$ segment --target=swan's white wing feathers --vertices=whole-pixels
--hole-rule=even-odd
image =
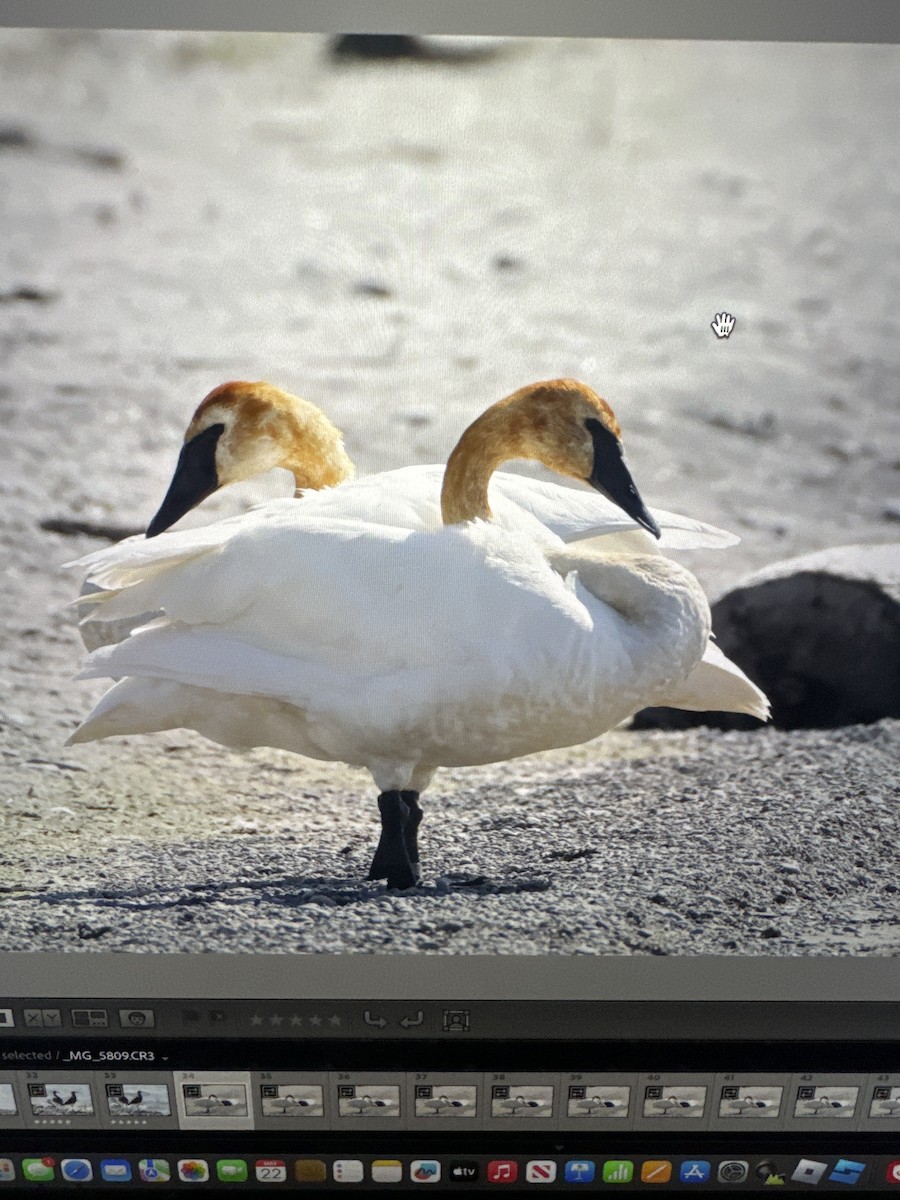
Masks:
[[[617,710],[607,721],[599,697],[615,693],[617,672],[629,666],[617,644],[616,613],[581,601],[574,586],[552,570],[534,541],[483,524],[443,529],[436,535],[356,524],[363,536],[356,545],[337,522],[317,522],[315,530],[292,529],[293,544],[283,543],[283,530],[255,531],[248,544],[237,534],[221,549],[160,572],[122,594],[144,589],[136,606],[157,605],[179,616],[156,621],[118,644],[95,651],[81,677],[126,675],[254,699],[246,715],[256,721],[257,699],[290,705],[302,718],[302,734],[317,756],[370,765],[384,756],[434,762],[486,761],[530,751],[537,721],[548,744],[565,744],[584,725],[582,741],[628,714]],[[114,701],[90,717],[75,740],[88,740],[115,726],[116,732],[144,732],[139,714],[113,716]],[[231,614],[216,626],[203,621],[203,610],[187,611],[201,570],[206,593],[231,597]],[[256,551],[269,558],[270,586],[260,588]],[[189,723],[207,733],[211,724],[201,713]],[[158,728],[159,712],[150,712],[148,729]]]
[[[641,529],[615,505],[599,493],[574,488],[507,472],[496,472],[492,478],[489,495],[493,497],[495,491],[533,516],[565,542],[617,534],[635,534],[634,549],[643,552],[660,547],[678,549],[732,546],[740,540],[735,535],[711,525],[659,509],[651,510],[663,533],[659,541]]]
[[[256,512],[247,515],[224,544],[174,561],[168,554],[135,566],[130,550],[118,569],[107,562],[104,577],[113,588],[119,587],[120,571],[134,581],[103,604],[103,615],[115,619],[163,609],[165,621],[88,661],[107,668],[90,674],[133,674],[130,657],[136,645],[160,633],[159,626],[214,630],[264,651],[305,658],[313,647],[316,660],[352,668],[403,669],[444,661],[471,648],[473,658],[486,653],[492,639],[515,636],[517,622],[537,621],[539,612],[550,622],[555,610],[586,620],[572,592],[548,567],[541,551],[527,535],[519,538],[486,525],[445,528],[434,535],[362,522],[307,517],[303,505],[294,503],[275,520],[258,523]],[[483,570],[486,551],[491,569]]]
[[[537,522],[564,542],[614,536],[617,542],[604,545],[609,550],[644,552],[662,549],[724,548],[739,543],[738,536],[709,524],[663,510],[651,510],[663,533],[659,541],[643,530],[602,494],[498,470],[491,478],[488,495],[495,522],[505,528],[521,528],[523,514]],[[339,488],[303,493],[303,504],[318,515],[343,517],[412,529],[437,529],[441,526],[440,493],[445,468],[439,465],[421,465],[397,469],[343,483]]]

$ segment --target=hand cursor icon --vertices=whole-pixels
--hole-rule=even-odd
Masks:
[[[735,324],[735,317],[730,314],[725,312],[717,313],[715,318],[711,323],[711,328],[718,338],[727,338],[731,333]]]

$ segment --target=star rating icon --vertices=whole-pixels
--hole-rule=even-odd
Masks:
[[[293,1028],[299,1027],[306,1023],[317,1030],[326,1023],[326,1018],[317,1013],[304,1017],[295,1012],[287,1016],[277,1013],[273,1013],[266,1016],[255,1011],[249,1018],[251,1026],[259,1027],[267,1023],[276,1028],[282,1026],[286,1021]],[[334,1014],[327,1017],[327,1024],[333,1028],[341,1027],[343,1023],[340,1015]]]

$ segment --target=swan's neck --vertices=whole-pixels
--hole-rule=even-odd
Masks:
[[[523,431],[511,430],[505,415],[494,408],[481,415],[465,432],[449,457],[444,475],[441,496],[443,524],[463,523],[477,519],[490,520],[491,514],[488,499],[488,486],[492,473],[504,462],[513,458],[529,458],[533,456]]]
[[[445,525],[492,517],[488,502],[488,484],[493,471],[507,460],[520,458],[539,461],[554,472],[583,479],[590,475],[593,459],[582,418],[605,410],[608,420],[619,429],[607,404],[574,380],[561,379],[527,385],[490,407],[467,428],[448,460],[441,496],[442,513]],[[592,403],[586,407],[585,393]]]
[[[317,490],[335,486],[354,477],[355,471],[348,457],[343,453],[343,462],[337,455],[327,462],[295,461],[283,461],[280,465],[291,471],[294,477],[295,490],[298,494],[305,490]]]
[[[293,473],[296,491],[315,490],[335,486],[355,476],[355,470],[336,429],[327,420],[307,422],[296,437],[285,439],[279,464]]]

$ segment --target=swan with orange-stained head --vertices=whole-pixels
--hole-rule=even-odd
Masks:
[[[215,491],[280,467],[293,476],[296,497],[310,502],[313,492],[326,492],[316,500],[318,511],[339,513],[413,529],[438,528],[441,522],[440,497],[444,465],[419,465],[388,471],[353,482],[355,470],[345,450],[340,432],[318,407],[267,382],[232,381],[217,386],[202,401],[191,418],[173,477],[163,502],[147,528],[146,537],[155,537],[168,529]],[[655,549],[657,543],[615,505],[587,487],[582,491],[504,471],[494,472],[490,484],[495,521],[518,527],[527,513],[566,541],[603,536],[607,547],[616,546]],[[654,509],[653,517],[661,532],[660,545],[668,549],[731,546],[739,539],[719,528],[678,515]],[[87,650],[121,640],[156,614],[142,612],[130,620],[110,621],[90,614],[79,626]],[[97,592],[95,580],[85,581],[83,595]],[[331,498],[329,489],[342,484],[340,499]]]
[[[316,406],[264,382],[231,381],[212,390],[199,405],[187,429],[177,467],[163,503],[146,530],[147,538],[160,534],[220,487],[252,478],[279,466],[292,472],[297,490],[332,487],[354,477],[355,472],[338,430]]]
[[[591,740],[648,704],[722,708],[765,716],[766,698],[719,651],[705,664],[711,643],[709,605],[694,576],[653,549],[659,526],[639,495],[623,455],[619,426],[609,405],[580,382],[560,380],[528,385],[490,408],[467,429],[449,458],[440,494],[440,523],[384,521],[364,497],[366,479],[293,500],[281,500],[209,526],[129,541],[80,560],[108,592],[95,600],[100,615],[111,620],[160,609],[164,615],[117,644],[94,651],[81,677],[120,677],[69,742],[186,727],[234,749],[269,746],[368,768],[378,788],[383,831],[368,877],[386,879],[389,887],[410,887],[418,881],[419,796],[438,767],[486,763]],[[650,546],[604,536],[580,545],[490,488],[497,467],[510,458],[534,458],[562,475],[590,482]],[[387,474],[376,477],[375,494],[386,491]]]
[[[440,497],[444,468],[442,464],[405,467],[354,480],[355,472],[338,430],[318,407],[267,382],[232,381],[214,388],[199,405],[187,428],[179,460],[166,496],[145,534],[153,538],[166,530],[215,491],[280,466],[292,473],[297,496],[312,502],[310,493],[342,485],[340,499],[327,494],[316,498],[322,512],[332,511],[411,528],[437,528],[441,523]],[[617,534],[628,538],[627,544],[650,549],[657,543],[613,502],[594,491],[580,490],[499,470],[491,474],[490,489],[495,521],[516,523],[524,511],[566,541]],[[660,536],[659,545],[679,549],[735,545],[737,537],[708,524],[661,510],[653,510],[652,517]]]

